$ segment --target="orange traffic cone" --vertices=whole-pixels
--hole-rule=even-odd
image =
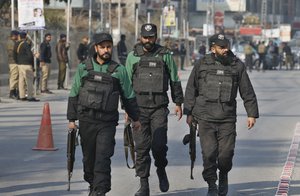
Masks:
[[[36,147],[32,148],[32,150],[37,150],[54,151],[59,149],[57,148],[55,148],[53,144],[52,127],[51,123],[51,119],[50,112],[49,103],[45,103],[44,106],[43,110],[43,114],[40,127],[39,134],[37,142]]]

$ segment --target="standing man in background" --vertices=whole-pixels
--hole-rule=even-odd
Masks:
[[[168,147],[167,144],[168,116],[169,112],[168,106],[169,100],[167,91],[170,83],[172,100],[176,104],[175,109],[175,113],[179,121],[182,116],[182,110],[181,105],[183,102],[183,95],[181,83],[178,77],[177,66],[173,59],[170,50],[160,45],[156,44],[157,34],[157,28],[155,24],[147,23],[142,25],[141,30],[141,38],[139,43],[135,45],[134,50],[129,53],[126,62],[126,68],[136,94],[138,104],[140,111],[140,119],[142,126],[141,131],[133,132],[135,144],[136,158],[136,174],[140,179],[140,188],[135,194],[135,196],[149,196],[150,192],[148,178],[150,176],[151,158],[149,153],[151,149],[155,161],[154,163],[157,168],[156,172],[158,176],[160,191],[167,192],[169,188],[169,183],[165,169],[168,163],[167,156]]]
[[[57,60],[59,65],[58,76],[58,89],[65,89],[64,84],[65,79],[66,75],[67,64],[69,60],[68,61],[68,56],[67,52],[69,48],[69,46],[66,42],[66,36],[65,34],[61,34],[60,37],[60,39],[57,44],[56,47]]]
[[[266,67],[265,68],[265,64],[266,48],[265,43],[266,42],[263,41],[259,42],[258,47],[259,61],[258,66],[260,69],[262,63],[262,70],[265,71]]]
[[[184,42],[184,41],[183,39],[180,45],[179,53],[180,57],[180,67],[182,71],[185,71],[184,67],[186,55],[186,52],[187,54]]]
[[[122,65],[125,65],[127,56],[127,49],[125,41],[126,39],[126,37],[123,33],[120,37],[120,40],[117,45],[118,56],[119,60]]]
[[[82,37],[82,41],[79,45],[77,51],[77,56],[80,63],[87,59],[87,58],[89,54],[89,49],[88,45],[89,41],[89,37],[88,36],[84,36]]]
[[[19,97],[21,101],[31,101],[29,102],[40,101],[34,97],[33,98],[34,92],[34,88],[33,83],[34,77],[33,66],[34,58],[33,54],[31,50],[31,46],[27,41],[27,33],[25,32],[20,32],[20,38],[19,42],[16,43],[14,49],[14,59],[17,63],[18,64],[19,76]],[[27,97],[25,96],[26,92],[27,90]]]
[[[44,37],[44,41],[41,43],[40,48],[40,59],[41,77],[41,93],[52,94],[53,92],[48,89],[48,82],[50,75],[50,66],[52,54],[51,49],[50,43],[51,39],[52,38],[50,33],[46,33]]]
[[[184,112],[187,116],[186,124],[191,125],[192,121],[197,122],[200,141],[204,168],[202,174],[203,178],[208,184],[208,191],[207,196],[226,196],[228,192],[228,174],[232,167],[232,161],[234,152],[236,137],[236,127],[237,113],[236,115],[237,104],[236,99],[238,90],[243,101],[247,114],[247,128],[250,129],[255,125],[256,120],[259,116],[257,99],[244,64],[229,50],[229,40],[222,34],[215,34],[209,38],[211,54],[207,54],[199,61],[195,64],[188,80],[185,93],[184,108]],[[215,183],[219,179],[218,187]],[[219,175],[216,173],[219,169]]]
[[[11,30],[10,38],[7,43],[7,52],[8,56],[9,72],[9,90],[10,90],[9,94],[9,98],[16,99],[18,99],[19,95],[18,88],[19,73],[18,66],[13,56],[14,50],[14,48],[18,39],[19,32],[15,30],[13,30],[12,32]]]
[[[253,55],[254,55],[252,46],[251,46],[250,42],[247,42],[244,47],[245,60],[245,64],[249,71],[250,72],[252,72],[253,66]]]

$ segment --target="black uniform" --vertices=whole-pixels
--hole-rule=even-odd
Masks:
[[[134,121],[138,121],[139,114],[135,96],[130,83],[125,67],[111,61],[101,65],[97,63],[95,55],[93,59],[88,58],[86,61],[80,64],[74,78],[74,82],[69,96],[68,105],[67,117],[69,121],[79,120],[79,132],[81,139],[82,150],[83,154],[84,178],[90,185],[94,192],[107,193],[111,188],[111,158],[114,154],[115,138],[114,138],[119,117],[118,109],[119,97],[121,96],[125,110]]]
[[[142,178],[147,178],[150,174],[151,158],[149,152],[151,148],[155,163],[154,163],[157,168],[165,168],[168,162],[166,157],[168,148],[167,145],[167,127],[168,119],[167,117],[169,113],[168,106],[169,101],[167,92],[170,84],[172,99],[175,104],[180,106],[183,102],[183,94],[181,85],[177,73],[177,67],[169,50],[166,48],[159,45],[155,45],[153,51],[146,53],[144,52],[142,44],[137,44],[132,52],[129,53],[126,63],[126,67],[130,78],[131,78],[134,90],[136,94],[138,105],[140,109],[140,119],[142,126],[141,132],[134,132],[134,137],[136,144],[136,175]]]
[[[184,114],[192,115],[199,125],[199,133],[202,150],[203,162],[204,169],[203,172],[203,178],[208,182],[217,180],[217,176],[216,172],[218,168],[221,172],[226,174],[232,169],[232,160],[234,152],[236,133],[236,103],[237,92],[239,91],[245,107],[248,117],[258,118],[258,108],[256,96],[243,63],[229,51],[229,55],[228,62],[223,64],[216,60],[214,54],[206,54],[194,67],[189,77],[185,93],[184,108]]]

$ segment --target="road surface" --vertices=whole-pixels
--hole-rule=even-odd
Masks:
[[[76,158],[74,172],[71,185],[71,191],[67,192],[66,148],[67,128],[66,112],[68,91],[53,90],[55,94],[51,95],[37,95],[42,101],[36,103],[15,101],[2,96],[0,106],[0,148],[1,152],[0,161],[0,195],[7,196],[15,195],[34,196],[44,195],[49,196],[68,195],[79,196],[88,195],[88,184],[83,181],[82,162],[82,156],[80,146],[76,150]],[[229,175],[229,196],[244,196],[249,195],[270,196],[275,195],[290,150],[291,144],[297,130],[297,123],[300,123],[300,71],[282,71],[253,72],[249,74],[258,98],[260,113],[260,117],[252,130],[246,130],[246,115],[242,100],[238,97],[238,107],[237,140],[233,168]],[[166,193],[160,193],[154,165],[151,169],[150,183],[151,195],[156,196],[160,195],[169,196],[187,196],[206,195],[207,187],[201,176],[202,168],[199,139],[197,145],[197,157],[194,170],[194,180],[190,180],[190,162],[188,152],[188,147],[182,144],[182,137],[189,132],[184,118],[178,122],[174,112],[174,104],[170,104],[168,143],[169,148],[168,155],[169,164],[167,170],[170,183],[170,190]],[[133,196],[139,187],[139,179],[135,176],[135,172],[126,167],[123,144],[124,111],[120,111],[120,122],[117,128],[115,154],[112,160],[112,190],[106,195],[111,196]],[[36,144],[44,106],[47,101],[50,105],[50,109],[54,146],[59,149],[56,151],[33,151],[32,149]],[[289,195],[300,195],[300,176],[299,157],[298,155],[292,171],[289,191]],[[181,71],[180,76],[184,88],[191,69],[191,66],[185,71]],[[50,88],[56,89],[55,81],[51,81]]]

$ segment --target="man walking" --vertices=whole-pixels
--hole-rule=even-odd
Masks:
[[[167,156],[168,147],[167,146],[167,129],[169,111],[168,106],[169,101],[167,92],[170,83],[172,99],[176,105],[175,109],[175,113],[180,121],[182,114],[181,104],[183,103],[183,95],[181,83],[178,77],[177,66],[173,59],[170,50],[161,46],[156,43],[157,35],[157,29],[156,25],[150,23],[142,24],[141,31],[141,38],[139,43],[135,45],[134,50],[129,53],[126,62],[126,67],[137,97],[137,101],[140,111],[140,119],[142,126],[142,131],[133,133],[135,142],[136,160],[136,174],[140,179],[141,188],[136,192],[135,196],[149,196],[149,185],[148,178],[150,174],[151,158],[149,153],[152,149],[152,154],[155,160],[154,164],[157,168],[156,172],[158,176],[160,189],[163,193],[169,190],[169,183],[165,169],[168,163]]]
[[[187,124],[191,124],[193,120],[198,124],[200,141],[202,151],[203,165],[204,168],[202,174],[204,179],[208,184],[208,191],[207,196],[226,196],[228,192],[228,173],[231,169],[236,137],[236,120],[237,116],[236,111],[237,101],[236,103],[237,92],[239,91],[242,99],[248,116],[247,121],[247,128],[251,129],[259,116],[256,96],[246,70],[245,66],[229,49],[229,40],[222,34],[216,34],[209,38],[211,54],[206,54],[194,67],[189,77],[185,93],[184,108],[184,112],[187,116]],[[219,179],[218,187],[216,184],[217,179]],[[219,175],[216,174],[219,169]]]
[[[118,106],[120,95],[126,112],[133,121],[133,127],[134,131],[140,131],[139,113],[136,99],[129,80],[125,67],[118,64],[111,60],[112,55],[113,41],[111,35],[106,33],[101,33],[96,35],[94,42],[95,55],[79,65],[76,73],[69,97],[68,102],[67,119],[70,121],[68,127],[72,129],[76,128],[75,120],[79,120],[80,125],[79,132],[83,154],[84,180],[88,182],[90,186],[90,192],[89,196],[103,196],[111,190],[111,158],[114,153],[116,126],[117,126],[119,117]]]
[[[123,33],[120,37],[120,40],[117,45],[118,56],[119,60],[122,65],[125,65],[127,56],[127,49],[125,41],[126,39],[126,37]]]
[[[89,52],[88,41],[89,43],[89,38],[88,36],[84,36],[83,35],[82,40],[78,47],[77,52],[77,57],[80,63],[81,63],[88,58]]]

